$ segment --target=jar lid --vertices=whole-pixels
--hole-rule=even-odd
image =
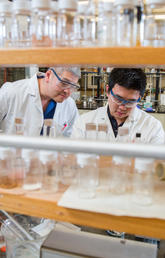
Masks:
[[[54,1],[51,1],[51,10],[54,12],[58,12],[58,2]]]
[[[45,164],[49,161],[50,161],[51,158],[53,158],[53,153],[50,151],[40,151],[39,154],[39,158],[42,163]]]
[[[28,11],[26,10],[30,11],[31,7],[31,2],[26,0],[15,0],[13,3],[13,10],[25,10]]]
[[[107,11],[105,12],[109,11],[112,11],[113,9],[113,7],[114,5],[112,1],[110,2],[103,2],[99,3],[99,12]]]
[[[153,4],[160,4],[165,6],[165,1],[163,0],[146,0],[146,5]]]
[[[114,4],[115,6],[118,5],[128,5],[132,7],[133,5],[134,7],[134,1],[132,0],[115,0]]]
[[[120,156],[116,156],[116,155],[112,157],[112,161],[114,162],[118,165],[128,163],[128,158],[127,158]]]
[[[75,0],[59,0],[58,3],[59,10],[60,9],[68,9],[77,10],[77,1]]]
[[[135,169],[137,169],[140,174],[142,171],[143,171],[151,168],[151,164],[153,168],[153,165],[154,159],[148,158],[136,158],[135,161],[135,165],[134,163]]]
[[[12,6],[13,6],[12,2],[1,2],[0,0],[0,12],[5,12],[12,13]]]
[[[32,8],[37,8],[46,9],[50,9],[51,8],[51,4],[50,0],[32,0]]]
[[[30,149],[22,149],[22,158],[25,160],[30,160],[34,155],[34,150]]]
[[[78,2],[78,13],[86,14],[85,13],[86,11],[88,6],[88,2]]]

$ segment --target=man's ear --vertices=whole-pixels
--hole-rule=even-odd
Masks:
[[[109,94],[109,85],[107,83],[106,88],[106,93],[108,97]]]
[[[47,70],[45,74],[45,81],[48,82],[49,82],[52,72],[51,70]]]

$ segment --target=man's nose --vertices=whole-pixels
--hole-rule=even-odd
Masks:
[[[125,110],[127,109],[125,105],[126,104],[121,104],[119,105],[120,109]]]

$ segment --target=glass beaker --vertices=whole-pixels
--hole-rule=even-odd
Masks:
[[[7,258],[39,258],[40,256],[40,248],[42,244],[54,227],[54,221],[47,219],[45,219],[33,217],[22,215],[15,215],[14,219],[27,233],[30,237],[30,239],[27,239],[23,233],[23,231],[20,231],[20,227],[16,227],[18,226],[12,221],[13,220],[7,219],[2,223],[1,232],[5,239],[7,255]]]

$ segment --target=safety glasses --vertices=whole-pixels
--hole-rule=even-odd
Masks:
[[[78,84],[76,84],[64,79],[61,79],[54,69],[52,68],[49,69],[54,73],[54,74],[58,80],[59,81],[59,85],[62,90],[69,89],[73,91],[75,91],[79,89],[80,87],[80,85]]]
[[[114,94],[112,90],[112,88],[110,92],[112,94],[110,95],[113,102],[117,104],[118,105],[124,105],[126,107],[130,108],[134,106],[139,102],[141,98],[139,96],[138,100],[132,101],[126,100],[122,98],[117,95]]]

